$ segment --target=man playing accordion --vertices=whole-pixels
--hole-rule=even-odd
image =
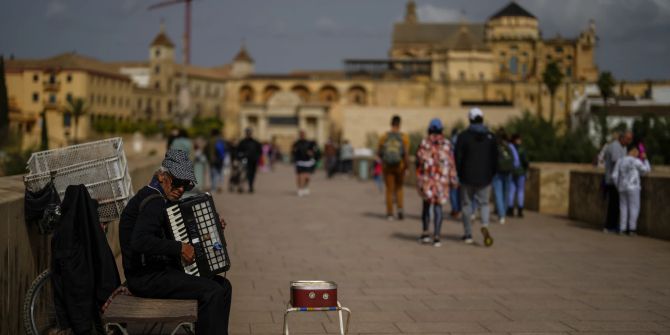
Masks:
[[[138,191],[129,201],[122,213],[120,221],[120,241],[124,271],[129,290],[136,296],[148,298],[171,299],[198,299],[198,320],[196,324],[196,334],[228,334],[228,327],[232,288],[230,283],[226,278],[219,276],[208,278],[186,274],[181,264],[192,264],[195,260],[194,246],[171,239],[166,209],[170,203],[178,201],[186,191],[192,189],[196,181],[193,165],[184,151],[176,150],[168,150],[159,170],[155,173],[150,183]],[[221,224],[225,229],[225,222],[220,218]]]

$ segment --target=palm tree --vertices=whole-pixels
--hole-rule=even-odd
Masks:
[[[553,125],[555,113],[555,108],[554,104],[555,94],[562,81],[564,76],[557,64],[554,62],[550,62],[547,66],[542,76],[544,84],[546,85],[549,91],[551,104],[550,107],[550,121]]]
[[[608,140],[608,133],[609,131],[607,123],[608,98],[614,96],[614,89],[613,89],[616,84],[616,82],[613,76],[610,71],[600,72],[597,82],[597,85],[600,91],[601,96],[603,99],[603,108],[602,112],[598,116],[600,126],[601,136],[601,142],[605,144]]]
[[[597,81],[597,85],[600,91],[604,104],[604,108],[606,112],[607,108],[607,104],[608,98],[613,96],[614,92],[613,88],[616,84],[615,78],[613,76],[610,71],[606,71],[599,74]]]
[[[78,122],[80,117],[88,113],[88,107],[85,102],[84,98],[76,98],[68,100],[67,106],[65,108],[64,112],[70,114],[70,116],[74,118],[74,143],[77,144],[78,140],[77,136],[78,132]]]

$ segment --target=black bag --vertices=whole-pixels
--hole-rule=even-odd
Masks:
[[[40,234],[47,235],[51,233],[60,219],[61,212],[60,207],[61,201],[53,182],[49,182],[44,188],[35,192],[26,189],[24,200],[24,213],[26,224],[37,224],[38,229]]]

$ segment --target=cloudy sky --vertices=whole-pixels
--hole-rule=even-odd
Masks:
[[[406,0],[195,0],[193,4],[192,63],[205,66],[221,65],[230,61],[244,39],[260,73],[279,73],[299,69],[340,69],[344,58],[384,58],[390,46],[393,23],[402,19]],[[148,12],[147,7],[162,0],[7,0],[0,12],[0,54],[12,54],[19,58],[38,58],[73,51],[103,60],[145,60],[148,56],[148,45],[159,29],[160,20],[165,19],[168,34],[180,47],[183,30],[183,4]],[[543,37],[552,37],[559,33],[565,37],[574,37],[587,26],[589,18],[595,20],[600,41],[597,51],[597,63],[601,69],[612,71],[617,78],[631,80],[670,78],[670,1],[666,0],[519,0],[521,5],[539,18]],[[419,20],[436,22],[458,22],[462,17],[471,22],[482,22],[509,1],[504,0],[417,0]]]

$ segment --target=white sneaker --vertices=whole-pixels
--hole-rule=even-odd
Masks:
[[[505,217],[501,217],[499,220],[499,224],[504,225],[505,223]]]
[[[396,218],[392,215],[387,215],[387,221],[394,221],[395,219]]]
[[[310,190],[307,188],[306,187],[303,191],[304,195],[306,196],[310,194]]]
[[[298,189],[297,193],[298,197],[302,197],[304,196],[304,192],[303,189]]]

